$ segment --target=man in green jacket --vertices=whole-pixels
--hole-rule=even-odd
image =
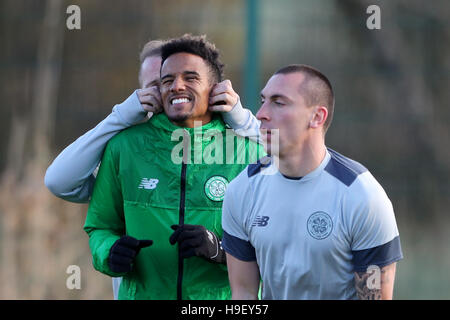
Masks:
[[[84,229],[89,235],[94,267],[99,271],[111,276],[123,276],[118,299],[229,299],[231,295],[224,252],[219,244],[222,237],[221,216],[221,207],[227,184],[245,168],[248,163],[255,162],[264,151],[256,143],[236,135],[226,127],[221,117],[208,110],[208,105],[220,103],[221,95],[210,98],[210,92],[214,85],[222,80],[223,65],[219,60],[218,50],[203,37],[185,36],[167,42],[162,48],[161,93],[164,113],[152,117],[150,121],[125,130],[110,140],[105,150],[90,204]]]

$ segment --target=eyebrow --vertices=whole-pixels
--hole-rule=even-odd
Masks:
[[[274,94],[269,97],[269,99],[274,100],[279,98],[289,101],[290,101],[292,100],[287,97],[287,96],[280,94]],[[261,94],[260,93],[261,97],[262,98],[266,98],[262,92]]]
[[[185,71],[184,70],[183,75],[192,75],[199,76],[201,75],[197,72],[195,71]],[[163,76],[161,79],[161,81],[169,77],[173,77],[173,75],[171,74],[170,74]]]

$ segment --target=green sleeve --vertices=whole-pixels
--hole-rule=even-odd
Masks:
[[[89,244],[93,258],[93,265],[96,270],[111,276],[119,276],[123,275],[111,271],[108,265],[108,259],[110,250],[115,241],[125,234],[125,225],[123,209],[123,201],[120,182],[118,178],[118,161],[119,157],[115,157],[111,143],[108,143],[103,156],[96,180],[85,223],[84,230],[89,234]]]

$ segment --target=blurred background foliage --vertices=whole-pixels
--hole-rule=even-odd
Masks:
[[[46,168],[61,150],[108,115],[114,105],[123,101],[138,87],[139,51],[149,39],[176,37],[185,33],[206,34],[221,51],[227,77],[241,96],[243,104],[254,111],[258,109],[259,92],[272,73],[282,66],[292,63],[309,64],[324,72],[334,85],[336,97],[336,113],[327,137],[328,146],[364,164],[382,184],[393,202],[405,257],[397,266],[395,299],[450,299],[449,209],[450,203],[450,136],[449,132],[450,56],[450,5],[449,1],[387,0],[382,1],[354,0],[255,0],[249,13],[249,0],[185,0],[125,1],[1,0],[0,5],[0,89],[2,101],[0,111],[0,299],[112,299],[111,279],[95,271],[92,266],[87,236],[82,229],[88,205],[67,203],[51,195],[42,182]],[[81,30],[68,30],[66,9],[71,3],[81,7]],[[381,30],[368,30],[366,8],[375,3],[381,8]],[[81,269],[81,290],[68,290],[66,285],[68,265],[78,265]],[[249,50],[249,43],[257,46],[257,50]],[[258,68],[248,75],[251,65]],[[248,27],[249,20],[257,23]],[[256,80],[251,88],[252,75]]]

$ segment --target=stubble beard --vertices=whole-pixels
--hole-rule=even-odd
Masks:
[[[168,119],[172,122],[176,123],[177,124],[181,124],[187,121],[190,117],[188,114],[182,114],[180,115],[168,116]]]

